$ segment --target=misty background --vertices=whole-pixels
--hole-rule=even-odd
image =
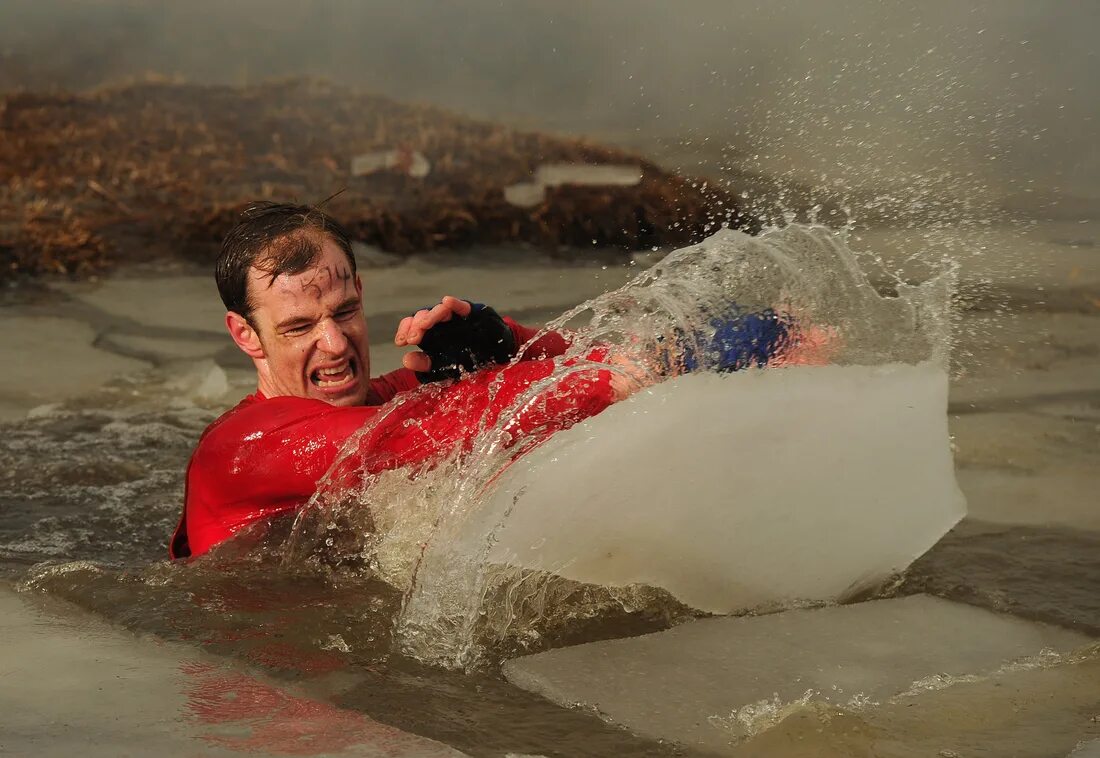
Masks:
[[[246,84],[294,76],[320,77],[405,101],[430,103],[528,128],[586,136],[640,149],[670,166],[712,176],[727,171],[757,172],[841,191],[976,198],[1053,216],[1091,214],[1100,195],[1100,87],[1097,83],[1100,6],[1095,0],[944,0],[907,4],[871,0],[696,0],[680,3],[640,0],[526,2],[414,0],[404,2],[205,0],[174,4],[127,0],[4,0],[0,13],[0,90],[88,89],[156,75],[198,83]]]

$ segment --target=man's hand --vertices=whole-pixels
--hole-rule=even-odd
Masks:
[[[647,360],[639,356],[632,356],[625,354],[612,354],[607,359],[607,363],[617,368],[611,373],[610,382],[615,402],[621,401],[629,397],[642,388],[653,384],[660,373],[654,371],[651,360]]]
[[[456,315],[462,318],[468,317],[473,309],[470,302],[451,296],[444,296],[439,304],[429,309],[423,309],[401,320],[396,331],[394,342],[397,346],[419,345],[427,331],[438,324],[449,321]],[[402,361],[405,368],[418,372],[427,372],[431,370],[431,359],[426,353],[419,351],[404,354]]]
[[[401,321],[394,342],[399,345],[418,345],[421,351],[403,356],[403,366],[415,372],[422,383],[458,378],[462,373],[475,371],[484,366],[506,364],[516,355],[517,339],[510,326],[490,307],[447,296],[435,307],[421,310]]]

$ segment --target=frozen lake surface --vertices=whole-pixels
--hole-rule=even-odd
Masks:
[[[3,308],[11,328],[0,335],[0,354],[22,356],[0,380],[5,433],[0,448],[0,566],[23,590],[75,603],[85,610],[29,606],[8,592],[1,596],[7,619],[0,671],[22,670],[23,661],[54,645],[72,655],[34,673],[35,709],[5,708],[5,748],[63,754],[73,744],[53,719],[80,713],[90,724],[104,704],[95,683],[115,675],[129,677],[140,709],[127,707],[124,734],[173,748],[200,742],[208,755],[215,748],[191,720],[164,726],[186,699],[178,684],[138,698],[165,681],[181,682],[180,662],[193,660],[257,680],[271,699],[300,698],[358,724],[387,724],[395,744],[477,753],[669,755],[654,732],[641,737],[606,723],[589,710],[563,710],[487,674],[447,674],[389,656],[388,624],[373,625],[368,615],[391,618],[393,598],[368,588],[334,588],[325,580],[286,576],[265,562],[187,574],[162,563],[163,542],[178,512],[186,456],[205,423],[252,389],[250,371],[221,333],[221,308],[208,275],[192,270],[134,269],[102,281],[6,292]],[[884,697],[853,712],[807,704],[783,710],[806,690],[779,698],[783,717],[733,747],[775,755],[925,755],[947,750],[963,755],[1009,746],[1020,755],[1065,755],[1098,737],[1100,667],[1092,654],[1071,649],[1100,635],[1100,502],[1100,231],[1095,223],[1054,223],[960,232],[946,249],[959,261],[964,303],[958,318],[947,414],[958,482],[969,503],[969,517],[915,565],[897,591],[933,593],[968,607],[935,602],[921,620],[966,618],[960,641],[980,630],[990,657],[960,659],[947,686],[914,692],[904,704]],[[473,255],[379,262],[363,270],[375,366],[395,367],[400,355],[385,339],[404,312],[445,292],[482,299],[527,323],[539,323],[632,277],[639,267]],[[561,645],[653,631],[686,618],[672,603],[655,615],[640,611],[600,617],[616,604],[582,587],[567,599],[583,612],[555,632]],[[878,229],[853,234],[852,249],[873,251],[902,268],[914,245],[936,245],[912,230]],[[821,645],[799,667],[825,670],[842,659],[825,634],[801,610],[747,621],[783,624]],[[933,675],[938,650],[962,654],[898,616]],[[865,603],[834,610],[868,618],[847,636],[870,651],[879,626]],[[719,691],[668,685],[663,696],[686,707]],[[737,655],[775,656],[771,633],[739,642]],[[751,691],[714,717],[739,724],[736,710],[782,691]],[[372,754],[369,745],[315,746],[313,754]],[[0,700],[17,702],[27,677],[0,681]],[[875,665],[867,681],[886,689],[905,685]],[[750,545],[781,569],[797,561]],[[578,688],[570,702],[592,703],[597,693]],[[1022,656],[1036,664],[989,672]],[[30,567],[83,560],[66,571]],[[1016,630],[1037,630],[1026,644],[1014,644]],[[825,583],[828,578],[803,571],[793,579]],[[635,659],[641,671],[658,659],[640,652]],[[220,684],[203,674],[199,683],[216,693]],[[682,633],[706,621],[689,621],[668,634]],[[1032,624],[1055,624],[1084,638]],[[883,647],[881,661],[901,661]],[[867,479],[868,492],[889,488]],[[1047,645],[1060,651],[1059,657],[1041,655]],[[1012,614],[1006,619],[968,606]],[[216,733],[240,736],[236,726]]]

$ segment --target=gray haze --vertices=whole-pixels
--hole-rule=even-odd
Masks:
[[[1100,4],[1092,0],[930,0],[913,4],[875,0],[765,0],[491,2],[487,0],[378,2],[194,1],[185,4],[116,0],[4,0],[0,15],[0,88],[92,87],[154,72],[197,82],[245,83],[296,75],[319,76],[411,101],[430,102],[531,127],[590,135],[662,151],[684,166],[703,160],[702,171],[725,163],[843,189],[954,191],[1025,197],[1056,192],[1087,198],[1100,198],[1100,87],[1097,83]]]

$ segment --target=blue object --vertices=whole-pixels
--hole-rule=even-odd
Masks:
[[[781,316],[770,308],[761,312],[741,313],[733,312],[730,316],[713,318],[708,322],[714,329],[713,334],[696,334],[691,338],[683,339],[682,367],[687,372],[703,369],[722,371],[735,371],[751,367],[764,367],[770,359],[788,344],[790,337],[790,322],[788,317]]]

